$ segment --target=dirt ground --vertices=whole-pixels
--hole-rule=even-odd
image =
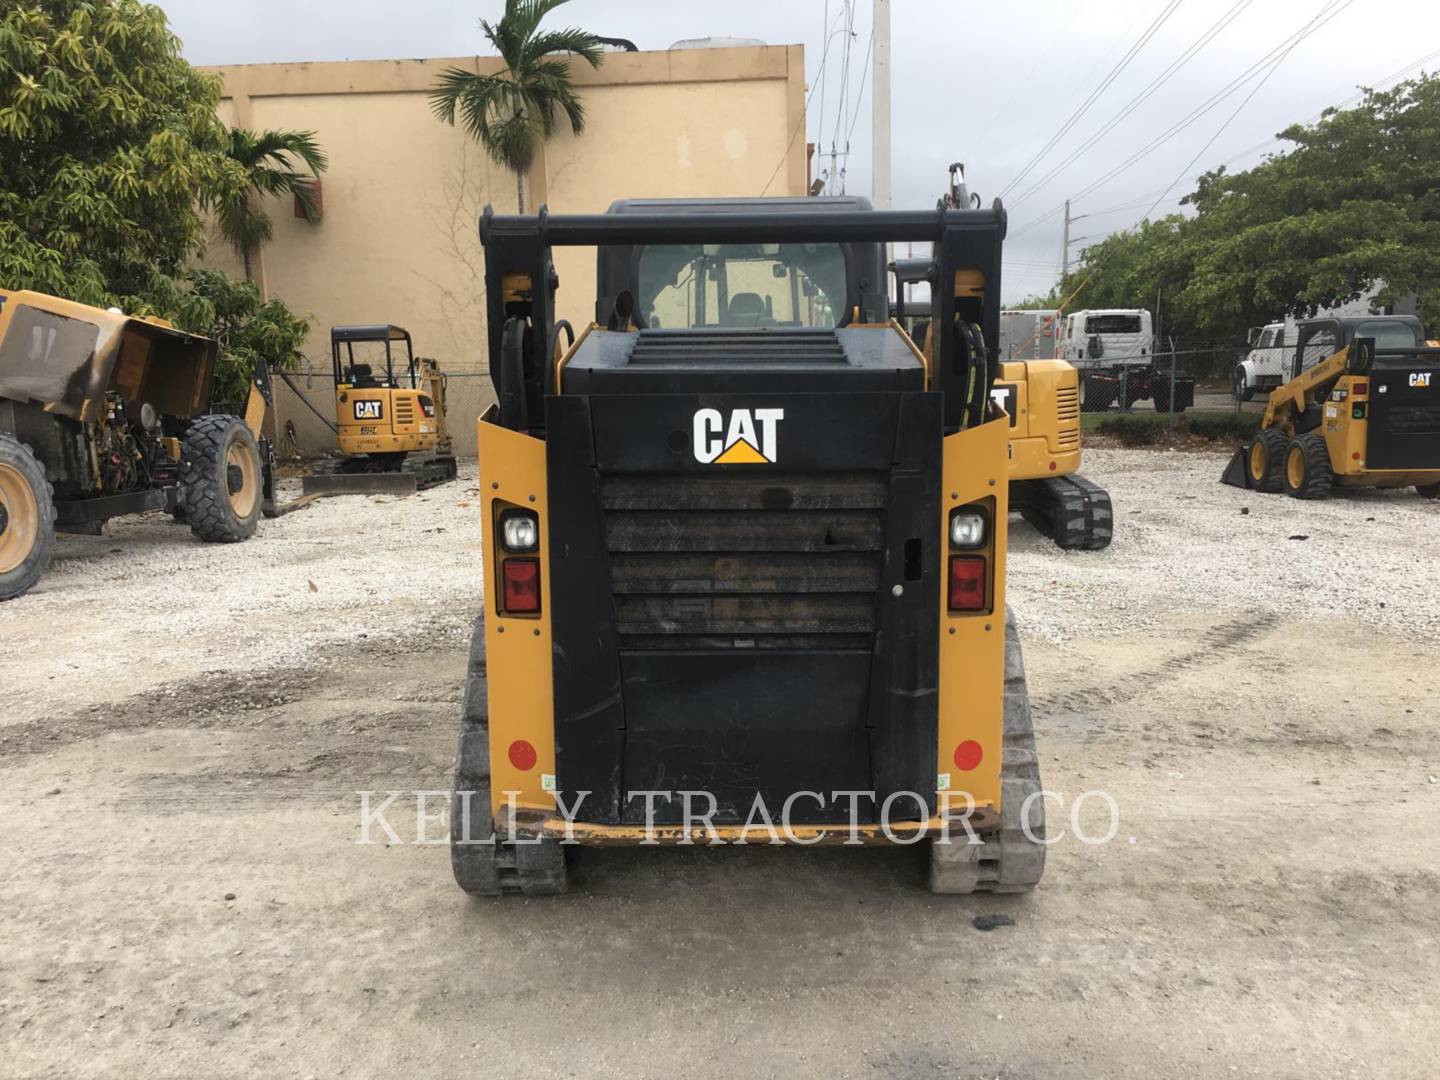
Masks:
[[[1107,553],[1064,554],[1013,521],[1011,595],[1026,646],[1041,758],[1056,842],[1040,889],[1020,898],[931,897],[915,850],[637,849],[581,852],[573,894],[554,900],[471,902],[453,886],[444,845],[359,845],[359,790],[444,789],[449,783],[468,624],[479,584],[473,478],[408,500],[335,500],[269,524],[254,543],[206,548],[160,517],[119,525],[103,538],[64,537],[55,569],[33,594],[0,607],[0,1076],[1054,1077],[1432,1077],[1435,1061],[1440,883],[1439,505],[1400,494],[1351,494],[1314,506],[1219,487],[1219,456],[1112,451],[1091,454],[1085,470],[1115,495],[1117,540]],[[1070,830],[1077,795],[1109,791],[1121,815],[1113,843],[1085,845]],[[1093,836],[1106,828],[1104,804],[1088,799],[1078,820]],[[982,933],[971,920],[998,912],[1015,923]],[[414,805],[389,816],[414,841]]]

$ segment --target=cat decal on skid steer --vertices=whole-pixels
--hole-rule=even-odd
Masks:
[[[777,441],[779,423],[784,417],[784,410],[779,408],[733,409],[727,418],[714,408],[702,408],[693,414],[693,448],[695,460],[703,464],[775,464],[778,459]]]

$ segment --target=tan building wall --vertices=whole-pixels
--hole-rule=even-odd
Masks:
[[[248,128],[314,131],[331,160],[323,181],[324,221],[313,227],[294,217],[290,201],[270,200],[276,234],[254,263],[262,289],[316,320],[306,349],[314,367],[328,371],[328,328],[340,323],[393,322],[409,328],[422,355],[432,355],[459,378],[452,382],[451,424],[464,452],[473,452],[473,414],[494,397],[484,370],[483,265],[477,220],[488,202],[504,213],[516,210],[515,176],[494,163],[464,132],[435,120],[426,95],[442,71],[454,65],[484,73],[500,69],[498,59],[472,58],[235,66],[210,69],[225,79],[222,120]],[[598,71],[579,63],[574,72],[586,107],[587,131],[577,138],[567,128],[550,140],[527,179],[527,210],[544,203],[554,212],[598,212],[620,197],[790,195],[805,193],[804,64],[800,45],[630,53],[608,53]],[[593,318],[595,259],[593,248],[557,251],[560,286],[558,313],[580,328]],[[320,423],[282,393],[280,419],[293,421],[306,451],[322,449],[329,441]],[[238,275],[239,262],[217,236],[205,260]],[[317,378],[309,397],[326,410],[329,389]]]

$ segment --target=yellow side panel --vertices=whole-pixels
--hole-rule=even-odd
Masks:
[[[953,508],[987,498],[996,500],[992,526],[992,611],[987,614],[952,614],[948,612],[948,562],[942,564],[938,764],[940,789],[950,791],[950,806],[958,810],[965,805],[960,793],[967,792],[978,806],[1000,810],[1000,773],[1003,750],[1005,567],[1008,509],[1007,457],[1008,425],[1002,418],[946,437],[943,442],[941,543],[948,556],[948,519]],[[975,768],[963,770],[955,763],[956,748],[968,741],[978,743],[983,755]]]
[[[1001,364],[997,390],[1003,383],[1013,387],[1016,422],[1010,427],[1009,476],[1012,481],[1078,473],[1081,463],[1081,443],[1078,374],[1073,366],[1062,360],[1039,360],[1025,362],[1011,361]]]
[[[478,422],[478,464],[482,509],[481,517],[493,809],[498,812],[507,805],[506,791],[516,791],[515,805],[551,811],[556,804],[544,785],[556,772],[554,735],[545,449],[544,441],[492,424],[493,408]],[[503,617],[499,613],[499,548],[494,532],[498,501],[533,510],[539,517],[539,560],[541,571],[541,614],[537,617]],[[510,748],[518,739],[529,743],[534,751],[534,765],[522,770],[511,761]]]
[[[423,391],[407,388],[355,388],[342,383],[337,389],[337,422],[339,447],[343,454],[357,454],[428,451],[435,447],[438,437],[439,419],[425,416],[419,401]],[[356,418],[357,403],[372,405],[379,413]]]

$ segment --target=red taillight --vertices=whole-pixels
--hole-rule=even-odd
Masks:
[[[507,558],[502,562],[503,600],[505,614],[534,614],[540,612],[540,585],[539,562],[533,558]]]
[[[1352,385],[1351,390],[1353,396],[1364,396],[1368,394],[1368,382],[1357,382]]]
[[[986,558],[979,556],[951,556],[949,567],[949,611],[980,611],[986,608],[986,589],[987,567]]]

